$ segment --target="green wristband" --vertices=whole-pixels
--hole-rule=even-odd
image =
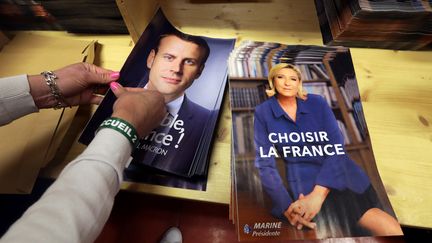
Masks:
[[[114,117],[110,117],[103,121],[100,126],[99,125],[98,131],[103,128],[110,128],[115,130],[119,132],[125,136],[127,138],[134,148],[136,147],[139,141],[138,136],[136,130],[131,124],[124,120],[119,118]]]

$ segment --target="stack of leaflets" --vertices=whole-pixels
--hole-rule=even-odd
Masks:
[[[219,39],[188,35],[177,30],[165,17],[160,9],[147,27],[132,51],[120,72],[120,78],[118,82],[127,87],[140,87],[147,88],[151,86],[164,95],[167,105],[168,112],[159,127],[142,139],[132,154],[133,160],[125,172],[125,179],[130,181],[162,185],[166,186],[200,190],[206,190],[208,164],[211,144],[218,117],[227,80],[227,59],[234,46],[234,39]],[[89,122],[78,141],[89,145],[100,124],[111,115],[113,105],[116,99],[113,93],[109,91]]]
[[[324,43],[328,45],[342,45],[354,47],[366,47],[396,49],[415,50],[423,48],[430,48],[432,41],[432,1],[408,0],[387,0],[383,1],[369,0],[315,0],[316,8]]]
[[[376,168],[364,118],[354,70],[349,49],[344,47],[330,47],[245,41],[233,50],[235,40],[208,38],[188,35],[176,30],[159,10],[140,38],[121,71],[119,82],[124,86],[132,87],[155,88],[165,95],[168,112],[159,127],[143,138],[132,154],[133,161],[125,171],[125,179],[130,181],[201,190],[205,190],[210,148],[229,72],[229,92],[232,114],[232,190],[230,219],[236,224],[239,240],[298,240],[337,237],[377,236],[400,235],[402,232],[390,204]],[[115,96],[109,91],[81,136],[79,141],[89,144],[102,121],[111,115]],[[288,63],[297,66],[295,74],[278,73],[278,79],[285,79],[284,83],[269,82],[267,78],[272,67],[280,63]],[[292,101],[292,83],[298,82],[300,74],[306,95],[295,99],[295,107],[287,106],[283,99],[288,97]],[[272,96],[267,92],[271,86],[276,87],[276,94]],[[378,225],[387,225],[385,229]]]
[[[127,34],[128,32],[115,1],[87,0],[54,0],[37,1],[25,0],[14,0],[10,1],[0,1],[0,29],[5,30],[62,30],[75,33],[108,34]]]
[[[364,118],[357,83],[349,49],[344,47],[329,47],[244,41],[231,53],[229,61],[230,78],[229,86],[232,114],[232,196],[230,208],[230,218],[236,226],[239,241],[288,240],[308,240],[338,237],[385,236],[402,234],[376,168]],[[270,86],[267,78],[270,68],[279,63],[289,63],[295,65],[301,73],[303,86],[307,94],[305,101],[297,97],[297,111],[294,119],[285,112],[280,102],[283,97],[276,91],[276,95],[270,97],[262,95]],[[388,225],[388,231],[380,231],[368,224],[358,224],[361,217],[372,219]],[[290,223],[289,217],[300,217],[307,218],[307,223],[301,223],[301,230]],[[312,200],[320,189],[324,189],[328,192],[321,203]],[[344,87],[347,98],[340,92]],[[378,210],[381,215],[370,213]],[[312,228],[307,227],[308,223],[313,224]]]

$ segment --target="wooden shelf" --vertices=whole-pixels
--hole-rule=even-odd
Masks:
[[[236,161],[254,161],[256,157],[255,158],[255,153],[250,153],[246,154],[243,154],[236,157]]]
[[[243,107],[241,108],[232,108],[231,110],[234,112],[254,112],[255,109],[251,107],[252,108]]]
[[[240,81],[257,82],[267,82],[267,78],[263,77],[261,78],[257,77],[253,78],[237,77],[229,77],[229,80],[234,81]]]
[[[258,78],[252,77],[254,78],[237,77],[230,77],[228,78],[232,81],[240,81],[257,82],[266,82],[268,81],[267,78]],[[303,80],[304,83],[313,82],[330,82],[330,80],[326,79],[313,79],[311,80]]]
[[[349,152],[354,150],[369,149],[369,145],[366,143],[359,143],[357,144],[350,144],[345,146],[346,150]]]
[[[310,80],[303,80],[303,83],[307,83],[318,82],[325,82],[327,83],[331,81],[327,79],[312,79]]]

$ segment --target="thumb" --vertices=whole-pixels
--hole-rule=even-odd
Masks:
[[[123,86],[116,82],[111,82],[110,85],[111,90],[112,90],[116,97],[118,97],[125,92],[126,92],[126,90]]]
[[[305,197],[303,193],[300,193],[299,198],[300,199],[304,198]]]

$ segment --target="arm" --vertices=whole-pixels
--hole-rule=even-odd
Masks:
[[[333,189],[340,190],[348,189],[360,194],[371,184],[367,176],[355,162],[351,160],[344,150],[345,154],[335,155],[322,157],[320,170],[317,175],[315,182],[315,188],[319,187],[324,189],[328,192]],[[319,98],[314,105],[322,112],[316,112],[316,115],[315,119],[319,119],[320,123],[322,126],[320,129],[326,132],[329,140],[325,143],[332,144],[344,144],[343,137],[338,125],[335,117],[332,111],[323,98],[319,97]],[[308,212],[304,211],[304,209],[294,208],[295,204],[291,212],[299,212],[298,214],[306,213],[304,219],[313,217],[318,208],[319,207],[314,207],[308,206]],[[301,198],[314,201],[317,206],[321,200],[310,194],[305,196]],[[302,204],[304,208],[305,206],[303,202],[306,200],[299,200],[298,205]],[[310,205],[312,203],[306,203]]]
[[[340,155],[326,156],[323,158],[322,165],[320,171],[317,176],[315,185],[319,185],[329,188],[339,188],[347,183],[345,175],[345,162],[350,159],[348,157],[345,153],[344,155]],[[318,118],[322,120],[323,130],[327,133],[329,141],[325,143],[332,144],[340,144],[344,145],[344,141],[343,136],[339,128],[335,117],[333,112],[323,98],[319,97],[320,99],[320,104],[322,108],[322,117]]]
[[[266,192],[270,197],[272,201],[273,205],[272,214],[280,218],[284,218],[284,213],[291,203],[292,199],[289,195],[284,185],[276,166],[275,157],[268,158],[264,158],[260,156],[260,146],[262,149],[264,154],[268,154],[269,148],[273,147],[273,145],[268,139],[268,131],[265,124],[261,110],[257,109],[255,113],[254,120],[254,138],[256,154],[255,165],[258,168],[262,184]]]
[[[42,75],[20,75],[12,77],[0,78],[0,125],[4,125],[18,118],[31,113],[36,112],[40,109],[54,107],[56,100],[52,95],[50,89],[46,83]],[[115,72],[108,70],[86,63],[76,63],[54,71],[58,78],[57,84],[64,98],[64,106],[70,106],[82,104],[97,104],[101,101],[102,97],[94,94],[93,89],[98,85],[105,85],[117,79],[119,74]]]
[[[110,213],[116,193],[122,180],[122,171],[130,156],[132,149],[130,142],[120,133],[107,127],[100,130],[94,139],[84,152],[64,169],[58,179],[51,185],[38,202],[28,209],[25,213],[9,230],[2,239],[3,242],[93,242],[101,231]],[[114,93],[119,97],[114,105],[113,116],[126,120],[136,128],[139,135],[143,136],[156,126],[162,119],[165,113],[165,107],[162,95],[153,91],[128,92],[119,86],[112,85]]]
[[[38,111],[38,108],[36,106],[30,93],[30,89],[28,81],[26,75],[20,75],[16,76],[4,78],[0,78],[0,126],[7,124],[16,119],[25,115]]]
[[[98,235],[109,216],[115,196],[118,191],[123,168],[129,157],[132,148],[127,139],[119,133],[110,129],[102,129],[83,153],[66,167],[55,182],[51,185],[40,199],[26,211],[22,217],[10,228],[1,240],[5,242],[93,242]]]
[[[321,169],[317,176],[314,189],[307,195],[300,194],[298,200],[291,205],[285,213],[286,216],[292,225],[297,226],[298,229],[301,229],[304,221],[309,222],[318,214],[331,188],[337,188],[340,180],[345,180],[344,173],[342,164],[344,159],[342,155],[336,155],[334,156],[327,156],[322,159]],[[337,124],[337,122],[332,111],[324,99],[318,97],[318,104],[322,113],[315,119],[321,119],[323,126],[322,130],[326,132],[329,140],[325,143],[332,144],[343,144],[343,137]]]
[[[273,203],[272,214],[279,218],[287,218],[293,225],[297,225],[297,223],[304,225],[310,228],[315,228],[316,224],[304,219],[293,214],[295,219],[288,217],[291,215],[286,212],[292,206],[292,199],[288,193],[277,169],[276,166],[274,157],[266,158],[261,157],[260,152],[260,147],[262,148],[263,154],[268,154],[269,148],[274,146],[268,139],[269,132],[265,124],[262,114],[258,108],[255,113],[254,126],[254,131],[256,154],[255,164],[259,171],[261,182],[266,192],[270,197]]]

